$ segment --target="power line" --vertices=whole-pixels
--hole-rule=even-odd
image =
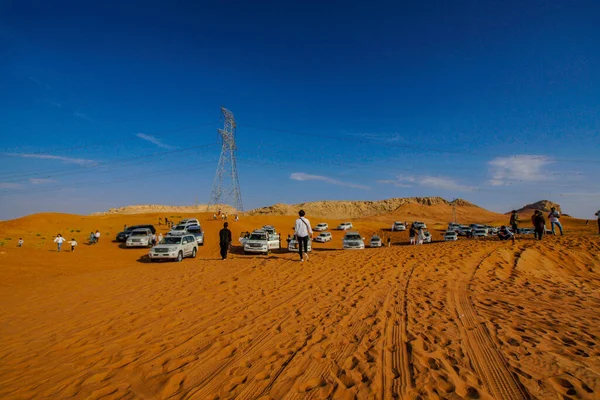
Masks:
[[[3,183],[11,183],[27,181],[30,179],[45,179],[86,173],[102,167],[108,166],[110,171],[115,165],[130,164],[142,164],[155,161],[159,159],[179,153],[215,146],[218,144],[215,143],[188,147],[143,155],[107,161],[99,162],[95,164],[85,165],[79,166],[83,169],[64,168],[48,171],[16,174],[10,179],[3,179]]]
[[[350,138],[346,136],[333,135],[329,134],[303,132],[292,130],[268,127],[260,127],[255,125],[243,124],[238,124],[239,126],[257,130],[268,131],[283,133],[299,136],[310,137],[317,139],[322,139],[324,138],[353,143],[375,144],[390,147],[416,150],[427,153],[439,153],[452,155],[486,157],[498,157],[498,155],[482,153],[478,151],[467,152],[463,151],[436,148],[429,145],[423,145],[421,146],[383,141],[372,139],[368,139],[357,137]],[[561,158],[552,158],[552,161],[569,163],[587,163],[600,164],[600,160],[581,159]],[[540,156],[540,159],[545,158]]]

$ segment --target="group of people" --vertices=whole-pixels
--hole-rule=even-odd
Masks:
[[[168,219],[169,218],[165,217],[164,220],[165,225],[168,227],[173,227],[173,221]],[[158,223],[159,227],[163,223],[162,218],[158,218]],[[125,224],[125,230],[127,226]]]
[[[541,210],[536,210],[532,216],[531,220],[534,230],[534,238],[538,240],[542,240],[544,235],[546,232],[546,219]],[[560,212],[554,207],[552,207],[547,217],[550,222],[552,235],[556,235],[555,228],[558,227],[561,235],[564,235],[563,227],[560,221]],[[512,229],[513,235],[518,233],[518,225],[520,221],[517,211],[513,209],[509,223]],[[599,234],[600,232],[600,222],[599,223]],[[600,221],[600,215],[598,220]],[[514,241],[514,235],[513,236]]]
[[[409,234],[409,243],[412,245],[422,245],[424,242],[426,238],[425,231],[421,225],[419,228],[414,227],[414,223],[410,223]]]
[[[63,243],[67,241],[60,233],[55,237],[54,242],[57,243],[57,251],[60,252],[62,248]],[[77,244],[76,240],[73,238],[68,242],[71,246],[71,252],[75,251]]]
[[[218,218],[220,218],[224,220],[228,220],[228,216],[229,216],[227,212],[223,213],[219,212],[221,211],[219,209],[218,213],[214,213],[213,216],[213,220],[215,220]],[[239,220],[239,218],[238,214],[235,214],[234,218],[237,223]]]
[[[101,234],[98,229],[96,232],[90,232],[89,239],[89,244],[95,244],[99,243],[99,241]]]

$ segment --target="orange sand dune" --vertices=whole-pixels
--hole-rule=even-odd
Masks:
[[[237,247],[229,260],[220,262],[216,237],[223,221],[213,221],[208,213],[198,215],[205,229],[207,242],[196,259],[156,264],[146,262],[147,249],[125,249],[111,241],[124,224],[153,223],[166,216],[177,220],[194,214],[118,214],[93,217],[61,214],[40,214],[0,223],[0,398],[183,399],[390,399],[394,398],[455,399],[600,398],[600,236],[594,235],[597,223],[565,218],[566,236],[536,241],[525,237],[514,244],[490,239],[407,246],[407,232],[388,232],[393,220],[425,220],[436,240],[451,217],[451,207],[408,205],[389,214],[351,220],[364,237],[378,231],[393,238],[394,247],[359,251],[340,251],[342,232],[333,231],[334,242],[316,245],[309,262],[299,263],[296,255],[284,252],[263,256],[244,256]],[[255,215],[230,224],[234,234],[267,224],[273,224],[284,236],[293,231],[294,216]],[[459,207],[459,222],[506,223],[507,216]],[[52,239],[57,232],[80,241],[76,252],[56,252]],[[90,231],[98,229],[103,233],[99,245],[84,245]],[[312,225],[323,221],[335,226],[341,220],[311,219]],[[26,240],[23,248],[15,247],[19,236]]]

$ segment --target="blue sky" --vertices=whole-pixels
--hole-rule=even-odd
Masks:
[[[520,1],[341,2],[210,1],[188,2],[82,2],[2,1],[0,9],[0,220],[43,211],[86,213],[129,204],[191,204],[208,202],[220,150],[217,128],[221,126],[220,106],[227,107],[236,115],[239,177],[245,209],[273,204],[321,200],[373,200],[395,197],[428,196],[461,197],[489,209],[503,212],[543,198],[558,202],[570,214],[589,219],[600,206],[600,24],[600,4],[590,1]]]

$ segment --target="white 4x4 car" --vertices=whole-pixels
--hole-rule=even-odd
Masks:
[[[188,233],[187,229],[192,226],[198,226],[198,224],[194,223],[189,223],[179,224],[173,227],[167,234],[167,236],[180,236],[185,234]]]
[[[181,236],[165,236],[162,241],[151,249],[149,253],[150,260],[153,262],[157,262],[162,259],[175,259],[178,261],[182,261],[184,257],[190,257],[195,258],[197,253],[197,242],[194,235],[185,234]]]
[[[147,247],[152,245],[152,233],[150,229],[146,228],[142,228],[140,229],[136,229],[131,232],[126,241],[126,247]]]
[[[299,247],[298,242],[295,236],[290,240],[288,247],[288,251],[293,252],[299,252]],[[310,237],[308,238],[307,251],[308,252],[312,252],[312,241]]]
[[[255,230],[244,241],[240,240],[243,244],[245,254],[252,253],[259,253],[268,254],[271,250],[279,248],[279,235],[273,235],[271,238],[267,231],[263,230]]]
[[[396,221],[396,222],[393,223],[391,231],[405,231],[406,229],[406,227],[404,223]]]
[[[352,223],[348,222],[343,222],[336,228],[339,230],[348,230],[353,228],[353,227]]]
[[[324,243],[332,240],[332,236],[330,232],[321,232],[314,240],[314,241]]]
[[[315,226],[314,231],[326,231],[328,228],[328,224],[326,223],[320,223]]]
[[[343,249],[364,249],[365,247],[364,242],[364,238],[362,238],[358,232],[352,231],[346,233],[343,239]]]

